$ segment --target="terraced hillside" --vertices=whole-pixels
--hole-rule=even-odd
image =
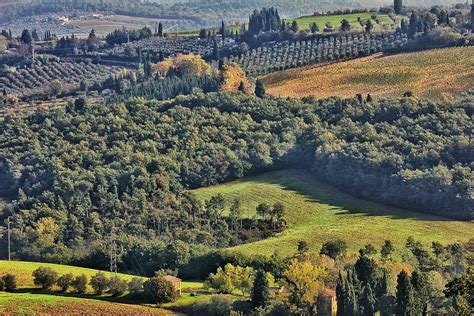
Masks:
[[[256,242],[242,245],[232,248],[248,254],[264,254],[269,255],[276,251],[286,255],[295,252],[298,241],[305,239],[313,250],[318,251],[323,242],[336,239],[344,239],[348,244],[350,252],[354,252],[367,243],[371,243],[380,247],[384,240],[389,239],[393,241],[397,249],[398,256],[407,236],[411,236],[427,245],[434,241],[439,241],[444,244],[467,240],[474,237],[474,224],[451,220],[441,217],[398,209],[354,198],[320,182],[303,170],[282,170],[244,179],[221,185],[195,190],[194,192],[198,198],[205,200],[220,193],[230,202],[235,198],[239,198],[247,216],[254,216],[256,206],[260,203],[282,202],[286,209],[285,218],[289,226],[288,230],[274,237]]]
[[[325,98],[330,96],[351,97],[358,93],[367,94],[378,97],[397,97],[408,91],[413,92],[416,96],[436,100],[450,99],[461,92],[474,88],[474,47],[459,47],[388,56],[377,55],[343,62],[311,66],[271,74],[263,78],[268,93],[277,96],[302,97],[311,95],[320,98]]]

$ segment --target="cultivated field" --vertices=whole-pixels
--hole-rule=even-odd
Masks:
[[[205,200],[221,192],[229,202],[235,198],[239,198],[247,216],[254,216],[254,210],[259,203],[270,203],[280,202],[285,205],[286,211],[285,218],[289,226],[288,230],[274,237],[256,242],[238,246],[233,249],[249,254],[264,254],[269,255],[276,251],[286,255],[295,252],[298,241],[305,239],[313,250],[318,251],[324,241],[342,239],[348,243],[349,252],[355,252],[362,246],[370,242],[380,248],[386,238],[392,240],[397,248],[396,256],[401,256],[400,251],[407,237],[411,236],[427,245],[436,240],[445,244],[457,241],[464,241],[474,237],[474,225],[466,222],[460,222],[440,217],[393,208],[355,198],[339,191],[318,181],[306,171],[298,170],[282,170],[244,179],[225,184],[193,191],[199,199]]]
[[[118,303],[114,303],[95,299],[90,299],[78,297],[71,297],[49,294],[11,293],[6,293],[0,292],[0,314],[5,315],[173,315],[177,313],[166,310],[152,307]]]
[[[474,88],[474,47],[463,47],[434,50],[389,56],[377,55],[343,62],[312,66],[270,74],[263,78],[268,93],[277,96],[301,97],[310,95],[322,98],[332,96],[351,97],[358,93],[367,94],[378,97],[397,97],[408,91],[414,92],[415,96],[437,100],[451,99],[461,92]]]

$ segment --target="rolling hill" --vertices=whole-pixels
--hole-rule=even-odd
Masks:
[[[388,56],[378,55],[335,63],[316,65],[274,73],[263,78],[268,93],[275,96],[295,97],[314,96],[318,98],[324,98],[332,96],[351,97],[358,93],[367,94],[380,98],[385,97],[398,97],[407,91],[413,92],[415,96],[437,100],[449,100],[459,93],[474,88],[474,47],[459,47]]]
[[[241,199],[246,217],[254,216],[254,210],[259,203],[269,203],[282,202],[286,209],[285,218],[289,227],[285,232],[267,239],[231,248],[247,254],[262,254],[269,255],[276,251],[287,255],[295,252],[298,241],[305,239],[313,250],[317,251],[325,240],[344,239],[349,247],[349,252],[354,252],[367,243],[372,243],[378,247],[387,239],[392,240],[397,248],[398,256],[407,237],[411,236],[427,245],[434,241],[439,241],[444,244],[467,240],[474,237],[474,225],[431,215],[398,209],[354,198],[320,182],[314,177],[303,170],[282,170],[242,179],[230,183],[199,189],[193,191],[198,198],[205,200],[220,193],[229,201],[235,198]]]

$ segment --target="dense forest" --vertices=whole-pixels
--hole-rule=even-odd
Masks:
[[[116,228],[126,238],[157,239],[167,242],[178,240],[215,247],[223,247],[245,241],[241,233],[233,229],[222,213],[224,209],[218,197],[202,205],[185,189],[206,186],[242,177],[247,174],[285,167],[306,167],[323,179],[347,192],[364,198],[411,209],[465,219],[470,218],[473,204],[469,191],[472,185],[472,152],[468,136],[472,128],[472,98],[458,104],[434,104],[407,97],[396,100],[376,102],[361,99],[293,100],[254,97],[243,93],[203,93],[195,90],[193,94],[166,101],[150,101],[135,97],[105,106],[90,106],[81,98],[64,110],[40,111],[25,118],[7,117],[0,127],[0,179],[1,196],[13,200],[1,216],[13,215],[13,238],[18,257],[23,258],[74,262],[90,254],[92,244],[109,236]]]

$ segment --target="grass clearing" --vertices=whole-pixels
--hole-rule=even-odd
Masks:
[[[377,55],[336,63],[316,65],[279,72],[265,76],[263,80],[269,94],[276,96],[295,97],[314,96],[318,98],[324,98],[332,96],[347,97],[353,97],[356,93],[369,94],[377,98],[390,97],[400,97],[405,91],[412,91],[416,96],[437,101],[447,101],[452,100],[460,93],[474,88],[474,47],[458,47],[387,56]]]
[[[427,245],[436,240],[445,244],[474,238],[474,224],[457,221],[441,217],[394,208],[354,198],[320,182],[307,171],[290,169],[263,174],[239,180],[225,184],[199,189],[193,191],[198,198],[205,200],[221,192],[229,202],[235,197],[241,200],[246,216],[253,216],[257,205],[264,202],[271,204],[278,202],[284,203],[286,210],[285,218],[289,227],[286,231],[271,238],[230,248],[248,254],[259,254],[270,255],[276,251],[286,255],[294,253],[299,240],[305,240],[313,250],[318,251],[325,241],[337,239],[345,240],[348,244],[350,252],[355,252],[368,242],[380,247],[385,239],[391,239],[397,249],[396,257],[400,255],[400,251],[407,237],[411,236]]]
[[[394,30],[398,26],[401,21],[401,17],[396,17],[396,23],[389,16],[385,14],[373,13],[368,12],[366,13],[356,13],[336,15],[320,16],[305,16],[294,19],[285,19],[285,23],[291,24],[295,19],[297,22],[300,30],[309,30],[312,23],[317,23],[321,32],[327,22],[331,23],[335,30],[339,30],[342,20],[345,19],[351,24],[351,30],[357,31],[361,31],[365,28],[358,21],[359,17],[365,26],[366,21],[370,19],[375,14],[380,23],[378,24],[372,19],[375,32],[381,31]]]

